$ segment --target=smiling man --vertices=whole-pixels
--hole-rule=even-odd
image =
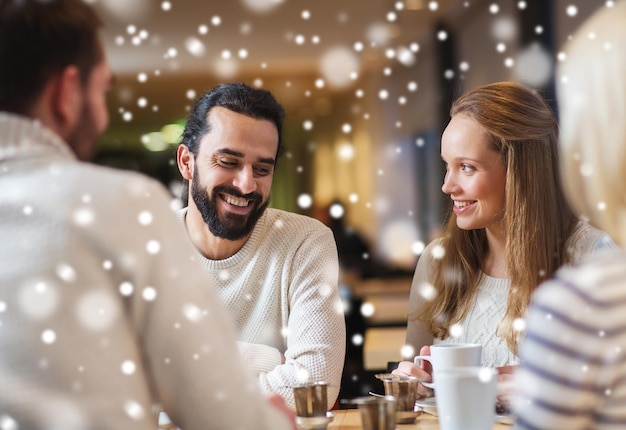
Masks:
[[[283,108],[268,91],[237,83],[229,83],[217,87],[200,97],[191,111],[177,154],[178,166],[185,183],[182,199],[189,203],[180,213],[201,262],[214,279],[218,294],[230,312],[238,330],[240,351],[258,376],[263,391],[280,393],[290,406],[294,407],[292,386],[315,381],[324,381],[329,384],[328,407],[332,406],[338,394],[345,353],[345,325],[338,289],[338,265],[336,245],[331,231],[320,222],[312,218],[275,209],[268,209],[269,199],[275,165],[283,149],[281,135],[284,113]]]

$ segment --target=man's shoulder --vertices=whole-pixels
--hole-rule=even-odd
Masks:
[[[275,233],[286,234],[286,239],[294,237],[289,235],[304,235],[308,236],[316,233],[323,234],[327,233],[332,235],[330,229],[317,219],[304,215],[273,208],[267,208],[265,216],[265,228],[275,230]]]
[[[113,200],[122,204],[126,201],[141,201],[158,199],[160,200],[164,199],[170,202],[174,199],[162,183],[153,178],[141,173],[82,162],[72,164],[71,168],[64,171],[64,174],[71,175],[73,181],[80,183],[86,184],[86,187],[75,187],[76,191],[82,188],[87,188],[94,194],[93,197],[104,199],[108,196]]]
[[[305,227],[316,230],[331,230],[322,223],[322,222],[309,216],[287,211],[280,209],[269,208],[266,210],[267,216],[267,221],[272,224],[280,226],[281,222],[284,226],[295,227]]]
[[[184,223],[185,218],[188,210],[188,206],[184,206],[175,210],[175,213],[177,217],[179,220],[180,221]]]

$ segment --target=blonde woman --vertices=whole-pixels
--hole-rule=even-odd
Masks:
[[[610,234],[621,249],[592,256],[577,267],[560,270],[552,280],[542,285],[533,296],[527,317],[527,334],[519,349],[523,364],[516,375],[519,400],[515,402],[518,429],[626,429],[626,242],[626,46],[626,2],[615,2],[614,6],[597,12],[579,29],[566,47],[567,59],[561,64],[557,74],[557,92],[562,114],[562,171],[568,197],[576,211]]]
[[[418,262],[411,289],[406,342],[417,352],[428,354],[430,344],[470,342],[483,344],[483,365],[500,368],[503,373],[519,363],[516,353],[521,321],[533,291],[561,265],[577,261],[584,255],[611,243],[605,234],[578,220],[566,202],[558,173],[557,122],[550,108],[534,90],[516,83],[502,82],[483,86],[470,91],[455,101],[451,109],[451,119],[442,136],[441,155],[447,167],[442,189],[451,199],[451,208],[443,236],[428,245]],[[396,372],[430,379],[430,367],[426,362],[421,369],[410,362],[401,362]],[[421,386],[420,394],[427,395]]]

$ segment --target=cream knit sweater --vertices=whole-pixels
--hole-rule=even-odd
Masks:
[[[519,358],[509,349],[505,340],[496,334],[496,330],[505,313],[510,286],[510,280],[506,278],[496,278],[483,274],[478,289],[477,295],[468,313],[458,326],[458,336],[439,340],[434,338],[424,324],[410,317],[416,314],[423,301],[421,290],[424,282],[428,282],[429,276],[429,267],[432,262],[432,249],[439,244],[439,240],[434,240],[424,251],[418,263],[412,284],[410,296],[409,315],[407,330],[407,344],[413,346],[417,355],[421,346],[442,343],[482,343],[482,365],[490,367],[499,367],[519,364]],[[573,264],[585,256],[604,248],[616,248],[615,243],[603,232],[581,222],[568,241],[567,245]]]
[[[198,257],[211,276],[215,290],[233,318],[237,330],[241,353],[258,376],[263,392],[278,392],[294,408],[292,387],[305,382],[324,381],[328,383],[328,408],[332,406],[338,395],[345,354],[345,325],[342,305],[338,292],[338,265],[336,245],[331,231],[319,221],[309,217],[274,209],[267,209],[256,225],[249,240],[235,255],[223,260],[210,260],[198,253]],[[181,219],[186,215],[186,208],[179,212]]]
[[[154,407],[160,403],[180,428],[189,429],[290,429],[288,421],[265,401],[257,383],[240,358],[231,324],[212,288],[204,270],[193,257],[194,251],[170,206],[171,197],[159,183],[139,175],[78,162],[65,143],[49,130],[26,118],[0,113],[0,428],[86,430],[155,430],[158,424]]]

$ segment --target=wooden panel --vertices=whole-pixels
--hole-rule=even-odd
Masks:
[[[364,366],[365,370],[385,370],[389,361],[401,361],[401,350],[405,342],[406,332],[406,327],[383,327],[379,328],[367,328],[364,341]]]

